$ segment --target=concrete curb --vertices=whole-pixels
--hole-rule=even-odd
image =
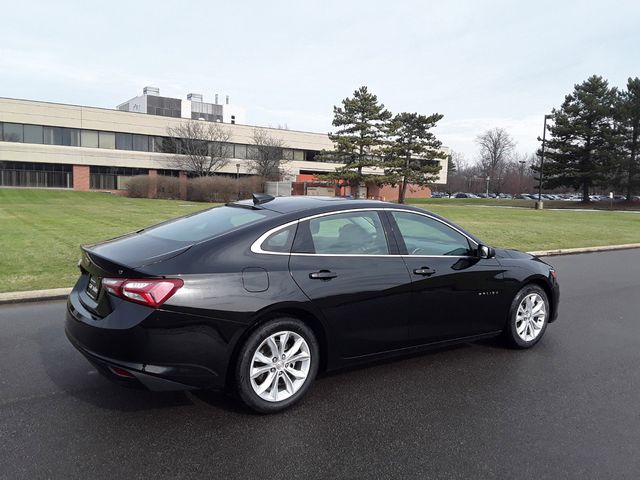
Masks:
[[[54,289],[31,291],[0,293],[0,305],[5,304],[44,301],[48,301],[66,299],[72,288],[59,288]],[[533,251],[527,253],[537,256],[550,256],[578,254],[640,248],[640,243],[629,244],[605,246],[593,247],[577,248],[559,249],[543,251]]]
[[[70,288],[56,288],[58,289],[53,289],[30,291],[0,293],[0,305],[5,304],[42,301],[46,301],[66,299],[72,289]]]
[[[543,251],[539,251],[527,252],[536,256],[547,256],[568,255],[575,254],[599,252],[629,249],[640,248],[640,243],[635,243],[631,244],[613,245],[607,246],[587,247],[575,248],[559,249]]]

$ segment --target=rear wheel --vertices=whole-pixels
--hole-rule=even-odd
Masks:
[[[318,370],[319,350],[317,341],[311,329],[301,321],[293,318],[280,318],[268,322],[252,332],[241,349],[235,372],[238,393],[242,401],[250,408],[261,413],[273,413],[286,409],[302,398],[311,385]]]
[[[546,293],[541,287],[531,284],[522,288],[514,298],[510,310],[507,326],[504,333],[507,341],[512,347],[519,348],[530,348],[538,342],[544,333],[547,327],[550,311],[549,301]]]

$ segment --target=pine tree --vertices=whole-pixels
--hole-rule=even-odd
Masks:
[[[453,154],[450,154],[448,158],[448,166],[447,173],[454,173],[457,171],[457,167],[454,161],[453,160]]]
[[[441,167],[437,159],[447,158],[446,154],[440,150],[441,143],[430,130],[442,119],[443,115],[436,113],[428,116],[405,112],[395,116],[389,124],[388,133],[390,138],[386,147],[384,164],[385,172],[385,183],[398,184],[399,188],[398,203],[404,203],[408,184],[413,184],[425,186],[434,182],[437,178]]]
[[[320,156],[321,161],[337,162],[345,164],[331,173],[320,176],[323,178],[336,181],[343,181],[350,185],[352,194],[357,197],[360,185],[374,180],[375,176],[364,174],[362,169],[380,166],[380,151],[384,143],[386,126],[392,115],[378,100],[376,96],[368,91],[368,87],[364,86],[354,92],[352,98],[347,98],[342,101],[342,106],[334,106],[334,118],[332,124],[338,130],[328,135],[335,145],[335,149],[330,151],[323,151]]]
[[[617,89],[608,87],[608,82],[601,77],[594,75],[581,84],[575,85],[574,92],[566,97],[561,107],[552,111],[552,123],[548,128],[550,137],[546,144],[546,149],[544,170],[545,186],[552,188],[559,186],[569,186],[582,191],[583,202],[589,202],[589,192],[592,187],[605,183],[615,171],[616,147],[617,138],[613,122],[613,110],[617,95]]]
[[[616,117],[619,123],[621,151],[622,159],[621,163],[623,175],[622,184],[626,191],[628,201],[631,201],[633,193],[640,191],[640,160],[639,156],[640,144],[640,78],[629,78],[627,84],[627,90],[620,93],[616,106]]]

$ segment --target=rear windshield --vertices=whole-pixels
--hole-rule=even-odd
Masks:
[[[193,243],[229,232],[240,227],[257,222],[276,213],[268,210],[253,210],[237,207],[222,206],[215,208],[145,230],[142,234],[157,238],[182,242]]]

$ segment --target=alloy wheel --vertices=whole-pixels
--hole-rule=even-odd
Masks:
[[[265,401],[276,402],[286,400],[295,394],[304,384],[307,379],[311,364],[311,355],[309,347],[305,339],[297,333],[292,331],[280,331],[269,336],[257,348],[252,358],[249,375],[252,387],[255,393]]]
[[[530,342],[536,339],[542,330],[546,321],[547,311],[545,302],[541,295],[537,293],[530,293],[523,298],[518,307],[516,314],[516,320],[515,324],[517,333],[520,338],[526,342]]]

